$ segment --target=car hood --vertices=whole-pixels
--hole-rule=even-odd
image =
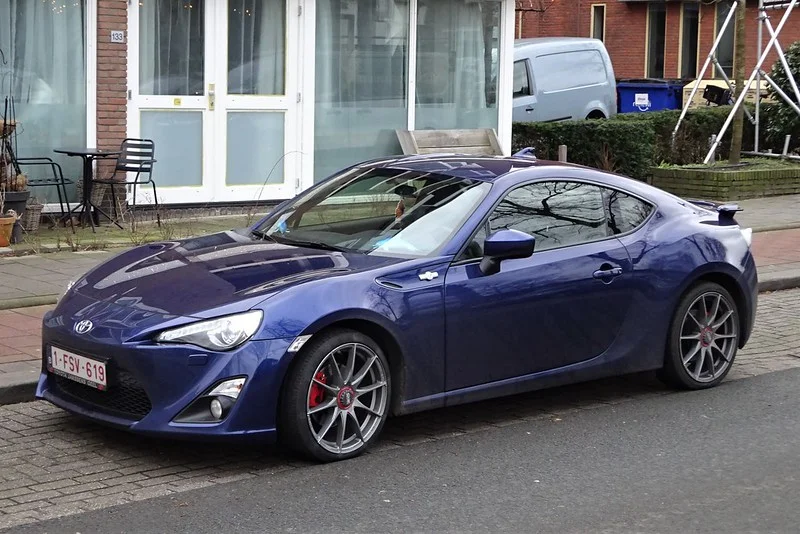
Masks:
[[[96,267],[75,285],[74,291],[93,300],[110,302],[166,315],[203,316],[202,312],[248,300],[254,303],[292,285],[324,277],[332,277],[375,268],[402,260],[392,258],[371,256],[359,253],[345,253],[285,245],[253,239],[244,233],[230,231],[181,241],[150,244],[129,250]]]

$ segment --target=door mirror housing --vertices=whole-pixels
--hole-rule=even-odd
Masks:
[[[517,230],[510,229],[500,230],[488,236],[484,243],[484,255],[479,266],[484,275],[490,275],[499,272],[500,268],[500,264],[503,260],[514,259],[520,259],[529,257],[533,254],[535,243],[535,238],[528,234]]]

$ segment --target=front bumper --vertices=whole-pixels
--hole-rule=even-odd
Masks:
[[[35,395],[79,416],[114,427],[146,435],[209,440],[243,440],[274,441],[276,433],[276,418],[281,385],[288,363],[287,350],[293,339],[250,341],[232,352],[217,353],[186,345],[157,345],[148,341],[124,342],[99,326],[89,335],[78,335],[72,331],[73,317],[67,320],[56,311],[45,316],[42,335],[42,370]],[[247,379],[237,401],[223,420],[216,423],[177,423],[173,420],[191,403],[221,381],[242,376]],[[53,345],[76,354],[106,362],[109,383],[107,391],[100,391],[48,372],[48,356]]]

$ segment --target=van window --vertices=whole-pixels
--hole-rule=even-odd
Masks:
[[[531,94],[530,82],[528,74],[528,65],[526,60],[522,60],[514,62],[514,91],[513,98],[532,95]]]
[[[546,93],[602,84],[607,82],[607,74],[605,64],[602,56],[598,50],[582,50],[544,55],[536,57],[533,69],[537,74],[539,90]]]

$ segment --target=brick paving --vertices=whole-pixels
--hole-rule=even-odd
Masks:
[[[769,272],[785,269],[793,264],[800,264],[800,228],[765,232],[754,234],[752,250],[760,271]]]
[[[12,303],[29,299],[46,297],[53,301],[61,292],[69,281],[78,277],[97,264],[108,259],[119,250],[108,251],[63,252],[24,256],[0,258],[0,279],[8,282],[0,288],[0,307],[9,308],[3,303]],[[11,304],[17,306],[25,304]]]
[[[0,310],[0,364],[8,364],[18,362],[23,362],[27,360],[38,360],[41,355],[41,324],[43,315],[53,306],[38,306],[9,310]],[[8,371],[11,367],[0,365],[0,373]]]
[[[176,494],[201,487],[256,477],[268,477],[285,470],[308,468],[310,464],[291,458],[272,448],[213,445],[151,440],[98,426],[72,416],[44,402],[31,402],[0,407],[0,529],[37,521],[164,495]],[[387,423],[381,442],[370,454],[378,454],[391,449],[478,432],[539,419],[550,419],[555,423],[573,413],[655,396],[679,394],[663,387],[649,373],[594,382],[392,419]],[[728,380],[737,380],[800,366],[800,289],[762,294],[754,335],[747,348],[739,353]]]
[[[800,227],[800,195],[784,195],[780,196],[744,200],[735,202],[744,210],[735,217],[742,226],[751,227],[756,231],[761,231],[780,228],[793,227]]]

